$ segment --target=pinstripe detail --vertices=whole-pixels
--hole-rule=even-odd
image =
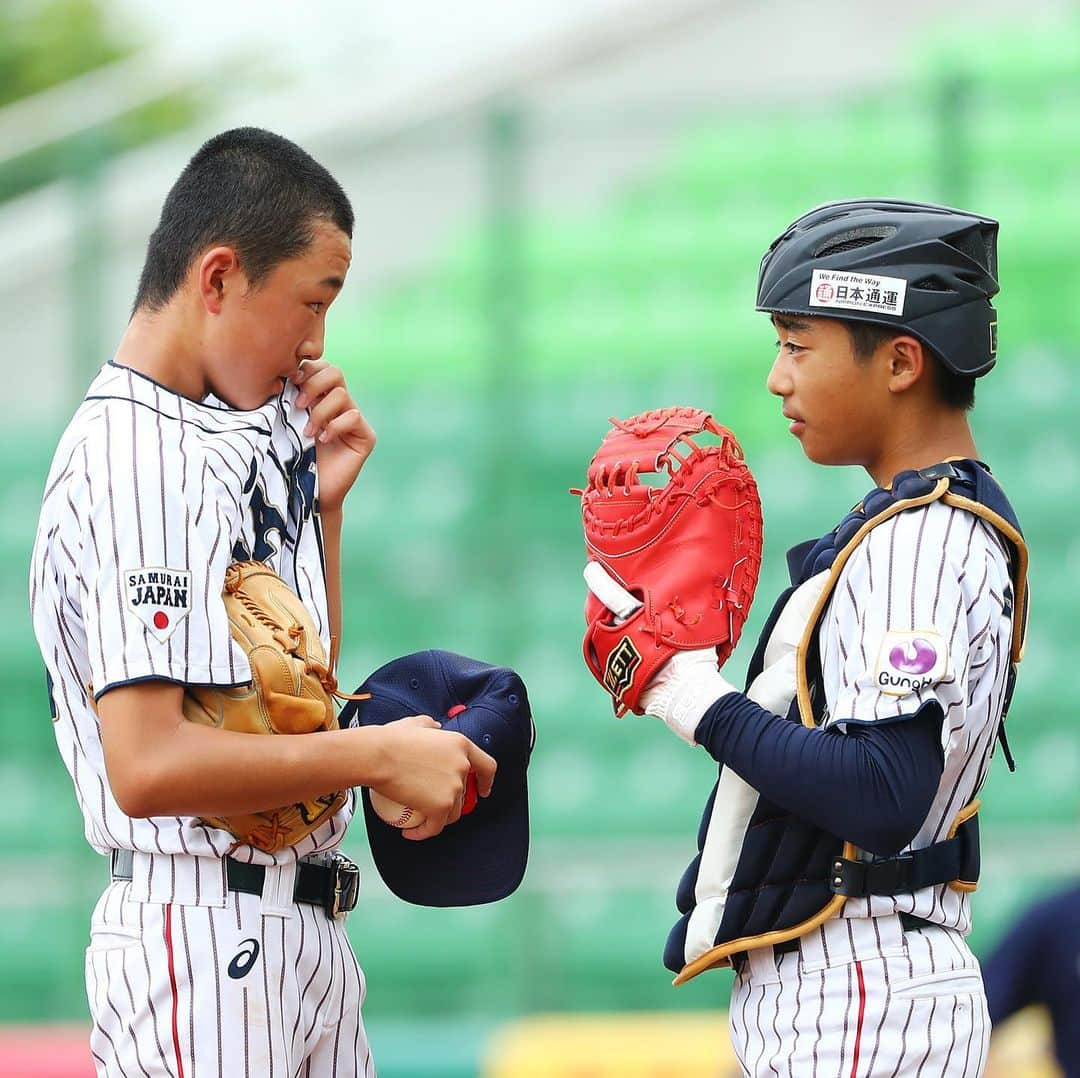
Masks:
[[[147,1078],[152,1078],[140,1056],[138,1032],[130,1020],[126,1024],[126,1033],[132,1045],[137,1065],[142,1073]],[[126,965],[121,962],[121,973],[128,1000],[128,1016],[136,1014],[134,996],[127,970]]]
[[[858,1010],[852,1063],[850,1078],[856,1078],[859,1060],[862,1034],[866,1005],[866,993],[862,962],[854,962],[858,986]]]
[[[164,939],[166,951],[169,980],[171,989],[171,1020],[172,1040],[178,1074],[178,1078],[184,1078],[184,1073],[178,1029],[178,997],[174,963],[171,924],[171,917],[172,909],[171,905],[166,905],[164,912]]]
[[[375,1078],[374,1064],[361,1017],[361,1008],[366,998],[366,981],[362,970],[351,947],[346,945],[343,949],[346,957],[351,963],[355,980],[359,987],[358,1007],[352,1012],[354,1019],[352,1057],[359,1065],[356,1070],[356,1075],[362,1075],[366,1078]]]
[[[746,964],[744,960],[743,967],[735,981],[735,987],[739,989],[738,998],[740,1002],[736,1006],[736,997],[733,993],[732,1003],[729,1009],[729,1023],[731,1031],[732,1040],[745,1073],[749,1073],[746,1063],[746,1034],[745,1013],[747,1002]]]
[[[215,1028],[217,1045],[218,1078],[224,1078],[223,1062],[224,1052],[223,1038],[224,1016],[222,999],[221,965],[216,936],[214,910],[207,909],[207,936],[210,943],[211,961],[210,965],[214,972],[215,1012],[216,1022]]]
[[[979,1025],[978,1039],[979,1047],[979,1058],[977,1066],[972,1073],[976,1076],[982,1075],[987,1059],[991,1029],[985,996],[975,998],[980,1005],[977,1010]]]
[[[269,988],[269,970],[270,958],[267,952],[267,942],[266,938],[267,918],[261,918],[259,928],[259,938],[262,951],[260,962],[262,970],[262,981],[264,997],[264,1012],[268,1019],[266,1028],[268,1069],[266,1078],[273,1078],[275,1055],[273,1037],[275,1026],[281,1024],[274,1021],[273,1010],[273,1001]]]
[[[184,443],[186,434],[182,401],[178,399],[177,404],[179,427],[177,438],[177,445],[180,462],[180,495],[184,510],[184,520],[183,535],[184,547],[183,564],[188,567],[191,563],[191,533],[192,529],[191,510],[191,503],[188,492],[188,458]],[[190,681],[190,662],[191,614],[180,627],[184,634],[183,659],[183,675],[185,681]],[[164,476],[165,472],[163,463],[162,468],[162,492],[164,498]]]
[[[760,985],[761,997],[755,1006],[751,1000],[757,1037],[760,1044],[760,1050],[755,1053],[756,1057],[760,1060],[765,1056],[766,1048],[765,1036],[761,1024],[761,1017],[768,989],[768,985]]]
[[[926,1051],[922,1059],[916,1072],[915,1078],[920,1078],[933,1049],[934,1019],[937,1008],[938,999],[934,997],[931,1001],[931,1007],[929,1019],[927,1023],[927,1044]],[[942,1071],[943,1074],[947,1072]]]
[[[300,1031],[301,1014],[298,1008],[294,1018],[291,1037],[291,1042],[296,1053],[300,1054],[302,1043]],[[306,943],[306,919],[301,916],[299,920],[299,950],[302,955],[310,952]],[[306,998],[312,983],[310,979],[301,990],[300,994],[302,998]]]
[[[158,1015],[154,1004],[153,993],[149,993],[148,998],[148,1007],[151,1017],[150,1025],[153,1031],[155,1044],[161,1064],[167,1071],[168,1063],[164,1045],[161,1040],[159,1033]],[[145,906],[139,905],[138,910],[140,934],[144,940],[148,940],[145,918]],[[148,984],[156,983],[152,974],[146,946],[142,947],[146,979]],[[123,894],[129,894],[131,885],[125,883],[123,887]],[[160,972],[160,963],[156,967]]]
[[[133,402],[131,408],[131,423],[130,474],[134,498],[133,503],[136,533],[138,541],[138,566],[146,565],[139,483],[140,464],[137,453],[139,441],[136,426],[136,408]],[[153,664],[148,629],[142,624],[141,630],[147,653],[148,665]],[[131,566],[123,566],[118,554],[116,569],[120,570]],[[120,617],[123,624],[123,605],[121,604]],[[112,471],[110,469],[110,503],[111,493]],[[162,534],[163,543],[167,543],[167,535]],[[118,585],[121,578],[120,571],[117,575]],[[130,387],[131,377],[129,372],[128,379]]]
[[[814,1075],[818,1074],[819,1054],[819,1048],[822,1037],[822,1028],[821,1024],[825,1009],[826,996],[825,992],[826,982],[824,970],[820,974],[820,981],[818,997],[819,1006],[815,1020],[816,1039],[813,1044],[812,1053],[814,1064]]]
[[[781,1007],[781,998],[783,993],[784,983],[782,979],[777,983],[776,996],[770,1009],[770,1018],[772,1033],[776,1043],[776,1049],[769,1058],[768,1064],[770,1073],[779,1076],[780,1072],[776,1068],[775,1064],[777,1057],[783,1052],[783,1042],[777,1027],[777,1021]]]
[[[244,1064],[243,1071],[245,1078],[250,1078],[251,1071],[250,1033],[251,1023],[249,1014],[248,989],[246,985],[242,990],[242,1024],[243,1058]]]
[[[120,574],[118,570],[115,574],[116,586],[116,599],[122,643],[121,655],[123,676],[126,681],[130,676],[127,660],[127,625],[122,615],[123,607]],[[118,543],[116,513],[112,487],[111,470],[108,474],[106,492],[113,548],[114,568],[119,570],[120,557]],[[105,412],[106,452],[107,458],[111,458],[111,426],[109,412]],[[103,654],[105,650],[105,639],[99,639],[98,646]]]
[[[327,981],[324,991],[316,1003],[312,1015],[312,1021],[307,1030],[306,1037],[310,1038],[315,1030],[316,1022],[321,1022],[321,1015],[334,986],[334,965],[333,958],[331,954],[330,969],[330,976]],[[319,932],[319,965],[321,965],[323,950],[323,933]]]
[[[801,1058],[799,1054],[799,1041],[802,1030],[802,1025],[798,1020],[798,1016],[804,1013],[803,990],[809,986],[809,979],[800,975],[801,971],[798,966],[800,960],[798,955],[793,955],[791,976],[795,980],[796,988],[793,1006],[790,1010],[791,1040],[791,1059],[789,1063],[789,1078],[796,1078],[793,1069],[793,1060]]]
[[[891,1008],[892,1004],[890,985],[889,962],[885,961],[880,964],[880,969],[882,985],[874,997],[879,1010],[879,1019],[874,1031],[871,1053],[866,1072],[870,1075],[876,1074],[875,1067],[882,1040],[881,1035],[884,1028],[886,1016]],[[874,923],[875,933],[880,951],[881,938],[876,919]]]
[[[184,905],[178,906],[180,923],[187,977],[188,995],[188,1040],[190,1055],[194,1065],[194,1060],[198,1059],[200,1054],[199,1043],[196,1039],[195,998],[193,989],[195,978],[192,966],[192,943],[188,933],[188,921],[187,910]]]
[[[336,943],[335,950],[340,961],[342,990],[340,992],[340,1003],[331,1051],[332,1065],[332,1074],[338,1073],[339,1063],[340,1037],[346,1018],[345,1007],[348,993],[344,990],[345,980],[345,958],[339,935],[332,931],[331,936],[332,941]]]

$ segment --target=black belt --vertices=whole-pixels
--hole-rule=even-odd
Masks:
[[[324,862],[298,861],[293,893],[293,901],[323,907],[329,917],[338,918],[353,910],[357,904],[359,888],[359,869],[350,859],[335,851]],[[265,866],[241,862],[230,858],[225,858],[227,887],[231,891],[262,895],[265,877]],[[111,875],[113,880],[132,880],[133,850],[113,850],[111,858]]]
[[[941,927],[935,923],[909,913],[903,912],[898,915],[903,931],[916,931],[930,927]],[[796,937],[773,945],[773,954],[777,955],[794,952],[799,950],[803,937]],[[735,952],[731,957],[733,966],[746,959],[747,951]]]

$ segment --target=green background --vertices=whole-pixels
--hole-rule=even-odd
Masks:
[[[697,822],[716,767],[647,719],[617,721],[580,662],[583,551],[575,487],[611,416],[674,403],[707,407],[739,435],[763,496],[767,544],[758,600],[728,674],[741,678],[757,630],[783,580],[786,546],[829,529],[871,484],[857,469],[818,469],[804,459],[763,384],[774,352],[771,327],[753,308],[757,264],[767,244],[794,217],[820,201],[877,194],[960,204],[1000,218],[999,366],[980,385],[972,422],[979,448],[1009,492],[1030,540],[1032,603],[1028,650],[1008,727],[1019,770],[1011,774],[997,757],[983,795],[984,878],[975,902],[974,948],[985,952],[1027,899],[1075,872],[1080,753],[1072,704],[1080,557],[1072,499],[1080,472],[1074,405],[1078,395],[1080,180],[1080,36],[1074,26],[987,34],[976,57],[946,34],[922,45],[919,67],[905,84],[826,108],[697,118],[641,177],[587,211],[535,207],[526,193],[533,132],[528,111],[503,102],[476,128],[475,157],[492,184],[489,210],[450,240],[426,269],[353,302],[346,291],[330,318],[327,356],[343,366],[380,443],[346,506],[344,684],[401,653],[437,646],[517,667],[529,688],[539,737],[530,772],[533,849],[527,880],[513,897],[493,907],[446,911],[409,907],[390,896],[371,865],[360,823],[343,847],[364,866],[361,900],[349,928],[370,983],[365,1015],[390,1074],[471,1073],[485,1033],[506,1018],[540,1011],[708,1009],[725,1007],[730,974],[710,973],[675,991],[660,960],[680,872],[693,855]],[[0,543],[3,553],[0,679],[8,696],[0,737],[0,911],[0,1021],[85,1020],[82,961],[90,909],[106,878],[106,864],[86,847],[70,781],[54,749],[40,661],[28,619],[26,575],[38,506],[52,448],[67,416],[5,436],[0,484]]]

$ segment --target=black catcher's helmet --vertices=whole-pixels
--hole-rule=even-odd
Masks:
[[[760,262],[756,308],[761,311],[832,317],[889,326],[911,333],[930,347],[954,374],[979,377],[992,369],[996,359],[997,315],[989,299],[998,292],[996,245],[998,221],[953,208],[898,200],[868,200],[829,202],[800,217],[774,241]]]

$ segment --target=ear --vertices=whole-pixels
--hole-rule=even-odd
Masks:
[[[923,343],[913,336],[901,335],[888,342],[889,384],[889,392],[898,393],[905,392],[921,380],[930,368]]]
[[[238,284],[243,291],[240,279],[243,276],[235,250],[229,246],[219,245],[206,250],[196,264],[198,292],[206,310],[212,314],[220,314],[227,293],[237,292]]]

